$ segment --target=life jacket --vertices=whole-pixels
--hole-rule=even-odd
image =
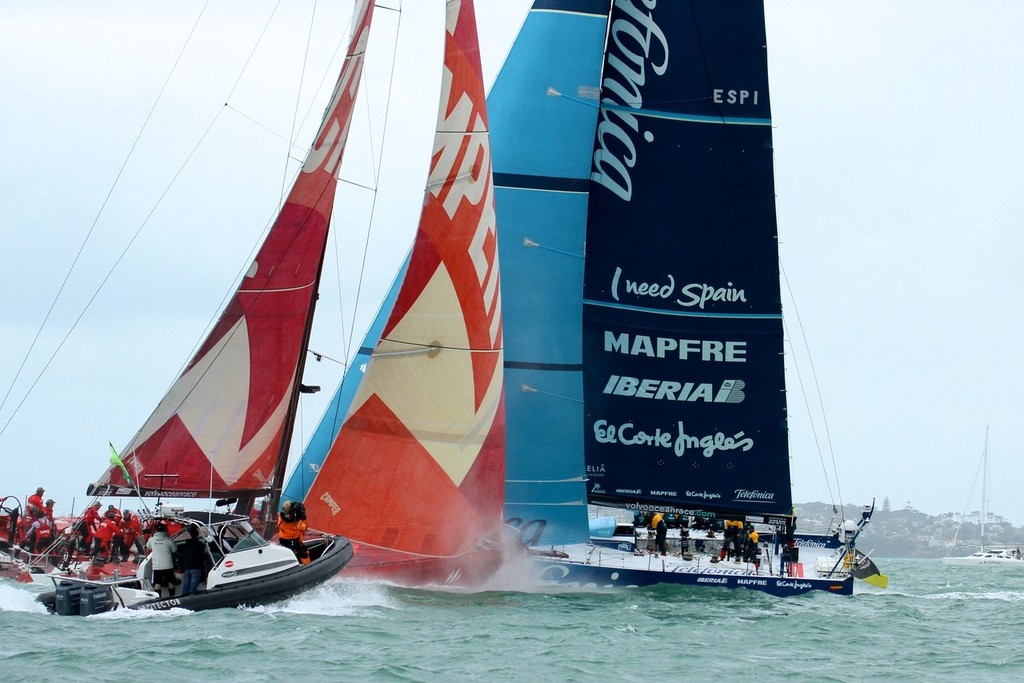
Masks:
[[[87,531],[90,535],[92,534],[101,522],[101,517],[96,508],[94,507],[89,507],[84,514],[83,520]]]
[[[39,494],[31,494],[27,499],[27,505],[29,513],[34,509],[44,510],[44,502],[42,498]]]
[[[104,544],[102,545],[107,545],[118,530],[116,523],[112,520],[106,518],[92,534]]]
[[[133,515],[132,517],[124,520],[121,528],[126,545],[131,545],[134,541],[142,533],[141,524],[137,515]]]
[[[303,537],[303,532],[308,528],[307,524],[304,520],[290,521],[286,521],[279,514],[278,525],[278,537],[285,540],[300,539]]]
[[[37,527],[35,524],[37,543],[47,539],[47,541],[53,536],[53,529],[51,523],[47,518],[44,517],[37,520]]]

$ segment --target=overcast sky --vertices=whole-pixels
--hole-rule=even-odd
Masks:
[[[794,500],[864,504],[873,497],[933,514],[980,509],[980,481],[968,500],[990,424],[991,511],[1024,524],[1021,399],[1024,367],[1018,352],[1024,284],[1021,230],[1024,141],[1020,129],[1024,56],[1017,47],[1024,2],[767,0],[766,6],[785,313],[794,353],[788,357]],[[307,149],[338,67],[334,52],[345,43],[351,4],[320,2],[311,29],[312,2],[287,1],[258,40],[275,2],[214,0],[182,53],[204,3],[0,2],[0,198],[0,401],[0,494],[24,495],[40,484],[66,508],[85,504],[84,490],[106,468],[108,442],[127,444],[179,372],[248,261],[296,164],[286,159]],[[312,347],[331,358],[344,359],[342,320],[351,320],[369,212],[374,211],[365,278],[354,314],[356,343],[415,231],[429,155],[439,77],[443,2],[405,2],[396,52],[397,13],[378,9],[358,121],[353,126],[335,218],[344,239],[332,245]],[[525,0],[477,0],[486,83],[490,85],[529,3]],[[296,439],[308,438],[342,369],[327,359],[308,368],[305,380],[325,390],[304,405]],[[391,58],[397,65],[390,110],[385,108]],[[375,209],[372,194],[357,185],[380,187]],[[812,398],[813,426],[803,396]]]

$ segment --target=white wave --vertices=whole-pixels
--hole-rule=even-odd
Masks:
[[[1018,602],[1024,602],[1024,591],[1002,591],[978,592],[955,591],[947,593],[919,596],[929,600],[988,600],[1017,603]]]
[[[38,590],[33,590],[23,585],[5,581],[0,581],[0,611],[46,613],[46,608],[35,600]]]
[[[194,614],[193,611],[178,607],[165,610],[125,609],[120,609],[96,614],[85,617],[88,619],[111,620],[133,620],[157,618],[171,618]]]
[[[244,609],[251,611],[274,615],[280,613],[331,616],[350,616],[356,614],[363,616],[371,616],[380,609],[400,609],[400,604],[393,598],[387,585],[378,583],[368,583],[333,580],[283,602]]]

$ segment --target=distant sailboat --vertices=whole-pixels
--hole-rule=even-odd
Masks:
[[[988,520],[989,510],[988,488],[989,484],[988,427],[986,427],[984,447],[982,453],[980,465],[982,474],[982,482],[980,532],[980,549],[968,556],[960,557],[943,557],[944,564],[958,566],[1001,566],[1024,567],[1024,558],[1020,546],[1013,546],[990,544],[986,543],[985,527]],[[955,547],[963,521],[957,528],[951,547]]]

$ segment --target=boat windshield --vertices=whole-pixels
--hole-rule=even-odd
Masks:
[[[221,545],[229,553],[242,551],[269,545],[269,542],[247,524],[230,525],[223,528],[221,532]]]

